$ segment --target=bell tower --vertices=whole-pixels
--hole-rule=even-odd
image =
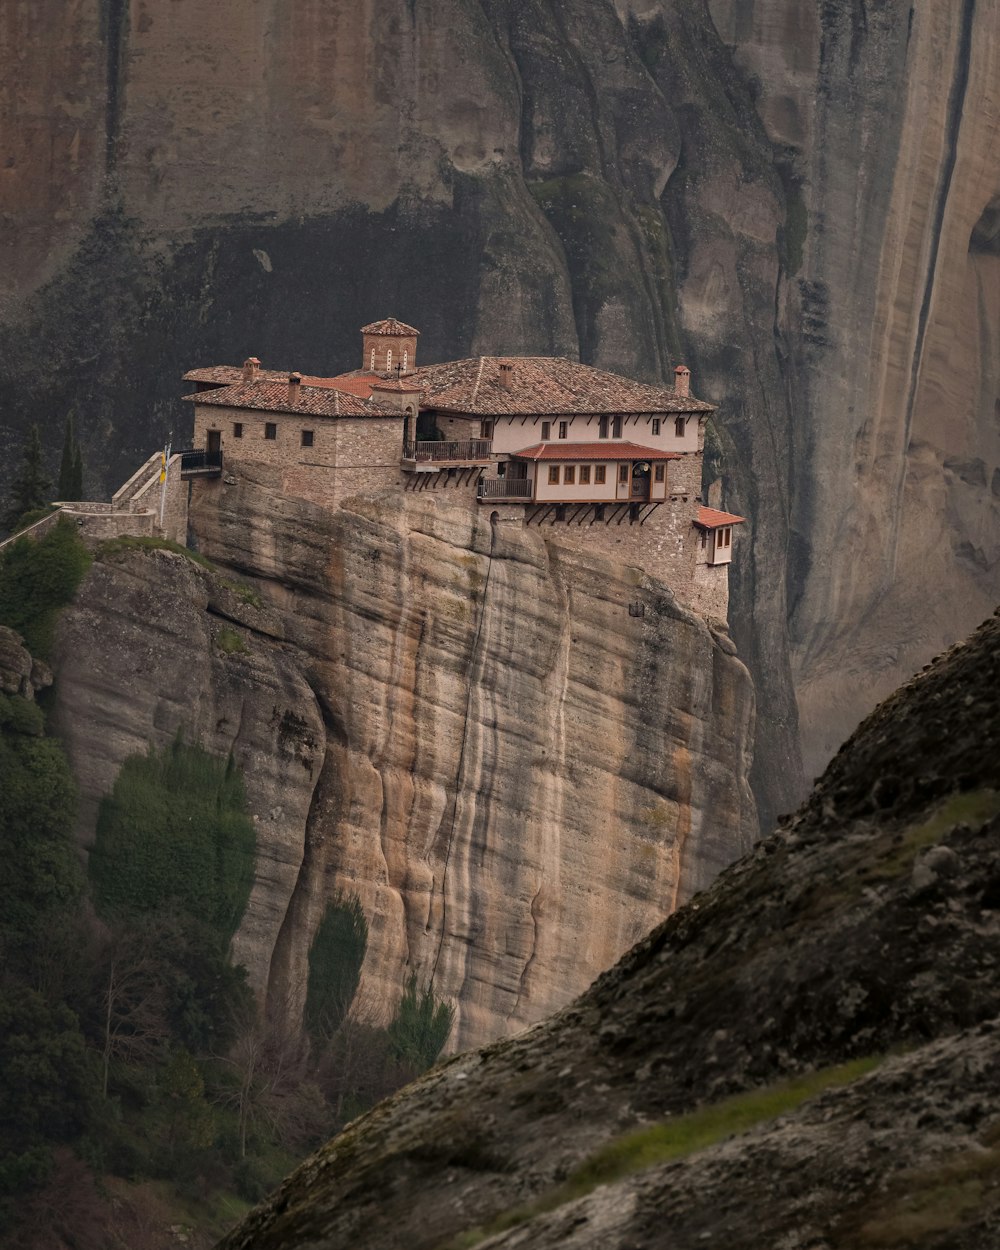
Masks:
[[[363,344],[363,357],[361,367],[367,372],[378,373],[390,378],[397,378],[413,372],[416,366],[416,350],[419,331],[393,318],[374,322],[362,328]]]

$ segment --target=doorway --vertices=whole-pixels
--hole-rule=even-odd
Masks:
[[[634,464],[632,468],[631,487],[630,496],[632,500],[648,500],[650,492],[650,463],[643,462]]]

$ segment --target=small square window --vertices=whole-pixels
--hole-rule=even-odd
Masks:
[[[619,466],[618,479],[620,483],[625,484],[629,481],[629,464],[620,464]]]
[[[602,485],[606,483],[606,466],[603,465],[595,466],[594,475],[594,482],[598,485]]]
[[[265,440],[276,440],[276,423],[266,422],[264,428],[264,436]]]
[[[304,448],[311,448],[314,444],[314,430],[301,430],[301,446]]]
[[[579,481],[581,485],[589,485],[591,478],[591,465],[581,465],[579,472]]]
[[[675,436],[681,438],[685,437],[686,421],[684,417],[677,417],[675,420]]]
[[[541,437],[542,441],[546,441],[550,439],[551,435],[551,422],[547,421],[543,421],[541,424]]]
[[[551,486],[559,483],[559,466],[550,466],[548,470],[548,481]]]
[[[652,421],[652,435],[657,436],[660,434],[661,420],[655,417]]]
[[[563,476],[563,482],[567,485],[575,484],[576,472],[576,466],[572,465],[568,465],[564,467]]]
[[[239,439],[243,437],[243,422],[233,422],[233,436],[235,439]]]
[[[661,463],[655,465],[654,472],[654,480],[659,483],[665,482],[665,466]]]
[[[558,437],[563,440],[567,438],[568,430],[568,422],[564,421],[560,421],[558,424]]]

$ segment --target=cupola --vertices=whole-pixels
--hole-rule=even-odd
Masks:
[[[412,372],[416,366],[416,348],[419,331],[392,317],[369,324],[362,328],[363,344],[362,370],[382,374],[388,377],[399,377]]]

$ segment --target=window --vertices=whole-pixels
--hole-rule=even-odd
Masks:
[[[613,422],[613,438],[622,438],[622,416],[615,416]]]
[[[491,420],[485,419],[481,421],[480,432],[480,438],[484,440],[492,439],[493,433],[493,421]]]
[[[237,439],[242,438],[243,434],[243,422],[233,422],[233,437]]]
[[[375,370],[375,366],[376,352],[374,346],[371,350],[370,359],[370,368],[373,373]]]
[[[402,359],[403,367],[403,373],[408,372],[408,350],[404,350]]]
[[[684,417],[677,417],[675,420],[675,436],[681,438],[685,437],[686,421]]]
[[[731,544],[731,527],[726,526],[722,532],[722,545],[728,548]]]
[[[608,437],[609,427],[608,418],[602,415],[599,419],[599,439],[605,439]]]
[[[276,423],[270,422],[266,422],[264,428],[264,436],[265,440],[276,440]]]
[[[568,465],[564,467],[563,474],[563,481],[565,485],[571,485],[575,484],[576,472],[576,466],[572,465]]]
[[[386,372],[391,371],[392,365],[392,349],[388,348],[386,356]]]
[[[595,466],[594,475],[594,482],[598,485],[602,485],[606,483],[606,465],[599,465]]]
[[[629,464],[620,464],[619,466],[618,479],[620,483],[627,484],[629,480]]]
[[[655,417],[652,421],[652,428],[651,432],[653,436],[657,436],[660,434],[661,420]]]
[[[301,446],[304,448],[312,447],[314,444],[314,431],[303,429],[301,432]]]
[[[580,485],[589,485],[591,478],[591,465],[580,465],[579,478]]]
[[[563,440],[567,438],[568,430],[568,421],[560,421],[558,424],[558,437]]]
[[[543,421],[541,424],[541,437],[542,441],[548,441],[551,437],[551,422],[547,421]]]
[[[655,465],[654,472],[654,478],[655,482],[662,483],[665,479],[665,466],[661,463]]]
[[[548,483],[551,485],[557,485],[559,482],[559,466],[550,466],[548,470]]]

